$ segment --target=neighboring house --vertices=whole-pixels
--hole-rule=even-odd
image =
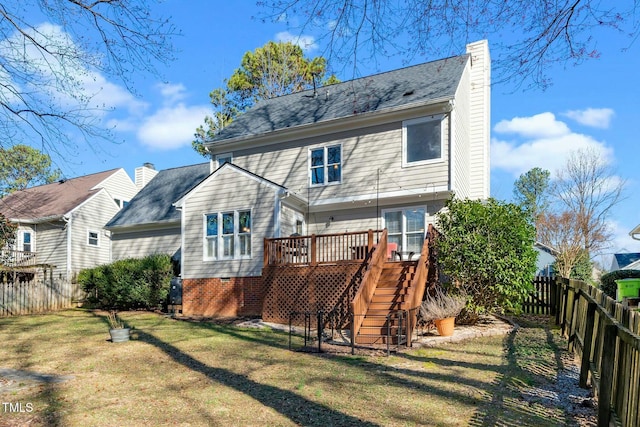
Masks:
[[[174,204],[181,211],[182,245],[183,312],[188,315],[216,315],[259,314],[261,292],[265,292],[262,271],[265,261],[266,239],[304,234],[344,233],[388,228],[389,241],[404,260],[420,253],[427,226],[451,195],[461,198],[484,199],[489,197],[490,64],[487,41],[480,41],[467,46],[466,54],[272,99],[263,101],[237,118],[205,145],[212,158],[212,173]]]
[[[612,265],[611,266],[610,271],[615,271],[625,269],[636,269],[638,266],[638,261],[640,261],[640,253],[618,253],[613,255]]]
[[[629,234],[632,238],[636,240],[640,240],[640,224],[636,226]]]
[[[536,276],[543,276],[550,277],[554,275],[553,268],[553,264],[555,263],[558,252],[554,249],[550,247],[539,242],[534,243],[534,248],[538,254],[537,259],[537,269]]]
[[[172,204],[211,173],[208,163],[175,168],[159,171],[138,193],[125,208],[120,211],[106,224],[105,229],[111,233],[112,245],[112,260],[134,257],[142,257],[156,253],[163,253],[174,255],[181,246],[181,238],[180,213]]]
[[[138,189],[123,168],[111,170],[34,187],[12,193],[0,200],[0,211],[12,222],[18,225],[17,239],[12,249],[23,260],[29,259],[30,264],[54,266],[54,280],[69,281],[82,269],[111,262],[111,247],[109,234],[102,228],[114,215],[134,197]]]

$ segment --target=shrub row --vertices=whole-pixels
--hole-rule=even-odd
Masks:
[[[156,308],[166,300],[169,290],[172,274],[172,265],[169,255],[157,254],[139,259],[133,258],[121,260],[112,263],[81,271],[78,276],[78,280],[84,290],[87,294],[88,302],[96,307],[113,310],[133,309],[138,308],[151,309]]]

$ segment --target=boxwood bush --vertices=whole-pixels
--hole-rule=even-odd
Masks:
[[[87,295],[88,302],[95,307],[112,310],[132,309],[137,308],[152,309],[156,308],[166,300],[169,291],[170,281],[173,274],[170,255],[156,254],[141,258],[132,258],[120,260],[112,263],[81,271],[78,275],[78,281]]]
[[[611,298],[616,299],[617,285],[615,281],[617,280],[629,278],[640,278],[640,270],[617,270],[605,274],[601,276],[600,283],[600,289]]]

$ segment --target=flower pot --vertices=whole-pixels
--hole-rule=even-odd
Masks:
[[[455,322],[455,317],[450,317],[448,318],[435,320],[435,324],[439,335],[444,337],[453,335]]]
[[[111,341],[115,343],[118,342],[124,342],[129,341],[130,337],[130,328],[119,328],[117,329],[111,329],[109,330],[111,337]]]

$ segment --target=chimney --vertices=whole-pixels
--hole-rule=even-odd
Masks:
[[[146,162],[142,166],[135,169],[135,185],[139,188],[137,189],[142,189],[152,178],[159,172],[155,170],[155,166],[151,163]]]

